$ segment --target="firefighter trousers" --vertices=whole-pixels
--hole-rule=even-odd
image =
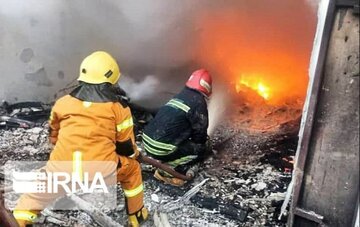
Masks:
[[[155,155],[148,152],[148,154],[154,158],[163,162],[171,166],[178,172],[185,174],[188,169],[193,165],[203,160],[205,157],[207,153],[207,145],[205,144],[201,144],[195,143],[190,140],[188,140],[178,145],[176,150],[168,155],[162,156]]]
[[[143,196],[144,198],[143,187],[141,169],[140,165],[138,161],[124,156],[119,156],[120,163],[117,172],[117,182],[120,182],[122,188],[124,192],[125,197],[127,214],[130,215],[134,214],[143,208]],[[18,222],[19,226],[24,226],[27,224],[31,224],[37,217],[41,210],[45,208],[49,204],[58,198],[65,195],[65,191],[60,191],[57,193],[27,193],[22,195],[19,200],[18,203],[13,212],[14,216]],[[36,210],[31,208],[33,208],[36,207]],[[29,208],[31,209],[23,209],[25,208]]]

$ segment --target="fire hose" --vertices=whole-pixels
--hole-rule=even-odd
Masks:
[[[193,176],[188,175],[184,175],[176,171],[168,165],[160,162],[160,161],[154,159],[141,154],[142,153],[140,153],[137,159],[139,162],[148,164],[160,169],[170,174],[175,177],[183,180],[188,181],[193,179]]]
[[[177,178],[187,181],[191,180],[195,177],[191,175],[185,175],[178,172],[168,165],[159,161],[144,155],[140,153],[137,159],[139,162],[151,165],[164,171],[168,173]],[[211,151],[214,149],[221,149],[224,144],[230,140],[236,135],[237,135],[237,132],[226,137],[222,140],[216,144],[212,145],[213,144],[207,145],[210,147]]]

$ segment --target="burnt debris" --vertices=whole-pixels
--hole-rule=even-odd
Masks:
[[[166,215],[170,224],[174,226],[197,226],[201,225],[206,226],[213,224],[217,225],[238,226],[286,226],[285,220],[286,216],[278,220],[281,205],[291,178],[292,160],[297,144],[297,129],[299,121],[295,120],[280,126],[278,131],[256,133],[247,131],[229,119],[224,125],[219,126],[212,137],[214,153],[200,165],[197,177],[192,181],[180,188],[175,187],[161,183],[152,176],[154,169],[150,166],[143,165],[143,175],[145,187],[145,203],[149,208],[151,215],[161,211],[160,215]],[[47,160],[52,149],[48,141],[48,133],[46,121],[50,112],[50,105],[46,105],[36,102],[26,102],[11,105],[4,103],[0,109],[1,120],[0,125],[0,159],[2,164],[9,160]],[[42,223],[60,224],[55,220],[68,220],[66,225],[83,224],[90,226],[98,226],[98,224],[82,211],[53,211],[60,219],[48,214],[43,216]],[[133,113],[137,142],[140,143],[142,129],[152,118],[156,112],[148,110],[133,104],[126,99]],[[161,207],[170,202],[179,199],[193,186],[205,179],[209,179],[191,199],[180,208],[172,211],[164,211]],[[124,225],[126,219],[122,191],[119,187],[118,192],[119,205],[116,210],[99,209],[113,220]],[[154,222],[151,218],[145,226],[153,226]],[[0,185],[4,186],[4,179],[0,178]]]
[[[11,104],[4,101],[0,107],[0,129],[19,128],[24,128],[26,129],[41,125],[44,121],[48,119],[50,114],[51,106],[44,104],[40,102],[21,102],[9,105]]]

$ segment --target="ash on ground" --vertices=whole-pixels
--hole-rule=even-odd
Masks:
[[[254,133],[239,126],[233,122],[228,122],[218,127],[212,139],[214,146],[215,153],[200,165],[200,171],[194,180],[181,188],[177,188],[163,184],[152,177],[153,169],[148,166],[143,166],[143,174],[145,189],[145,205],[150,209],[150,220],[143,226],[154,226],[154,213],[165,213],[169,222],[172,226],[286,226],[286,217],[278,221],[280,208],[288,185],[291,180],[292,160],[297,144],[298,121],[295,119],[279,126],[276,130],[258,132]],[[42,126],[29,129],[20,129],[0,130],[0,161],[2,166],[9,160],[28,160],[47,161],[52,147],[48,142],[47,125]],[[71,226],[75,225],[90,226],[100,226],[88,214],[82,211],[55,211],[52,218],[46,218],[37,226]],[[123,194],[118,186],[118,206],[117,210],[100,209],[107,215],[120,224],[126,225],[127,216],[125,212]],[[204,180],[208,179],[197,194],[189,201],[180,201],[174,205],[176,209],[166,210],[167,205],[184,195],[190,188]],[[4,187],[4,175],[0,174],[0,185]],[[240,216],[235,212],[237,209],[242,211]],[[58,222],[59,218],[62,222]]]

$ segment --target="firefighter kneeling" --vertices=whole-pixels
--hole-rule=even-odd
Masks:
[[[155,117],[145,128],[143,136],[143,145],[148,155],[169,165],[176,171],[185,175],[190,175],[189,170],[200,161],[204,159],[207,154],[211,151],[207,134],[208,122],[208,115],[207,100],[210,96],[212,92],[212,79],[207,70],[201,69],[192,73],[183,90],[175,96],[163,106],[159,110]],[[186,181],[176,178],[169,174],[160,170],[156,170],[154,176],[158,179],[174,186],[182,186]]]
[[[130,226],[139,226],[140,222],[146,220],[149,214],[143,203],[143,186],[140,163],[135,159],[139,155],[135,142],[132,117],[130,108],[119,100],[113,88],[120,76],[120,71],[117,62],[106,52],[99,51],[93,53],[84,59],[80,67],[79,86],[69,94],[59,99],[53,107],[50,118],[50,140],[55,145],[48,161],[71,161],[79,164],[83,161],[107,161],[117,163],[117,181],[121,183],[124,192]],[[23,210],[24,207],[37,207],[44,208],[61,194],[53,194],[39,195],[35,193],[29,193],[21,196],[14,213],[19,225],[24,226],[31,223],[37,216],[39,211]]]

